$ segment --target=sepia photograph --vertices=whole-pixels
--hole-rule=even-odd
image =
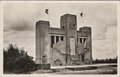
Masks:
[[[48,1],[44,2],[40,1],[42,2],[5,2],[3,6],[3,74],[41,74],[64,75],[117,75],[118,73],[118,62],[117,39],[118,17],[118,6],[117,2],[98,2],[90,1],[92,2],[73,1],[65,2],[61,1],[57,2],[53,1],[53,2]]]

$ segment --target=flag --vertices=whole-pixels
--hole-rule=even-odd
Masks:
[[[80,13],[80,16],[83,17],[83,13],[84,12]]]
[[[45,12],[47,15],[49,10],[47,9],[46,9]]]

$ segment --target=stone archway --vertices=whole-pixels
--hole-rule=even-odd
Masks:
[[[62,64],[61,60],[58,59],[54,61],[54,65],[57,66],[62,66]]]

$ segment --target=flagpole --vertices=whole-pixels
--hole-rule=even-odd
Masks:
[[[87,24],[87,23],[85,19],[85,13],[81,12],[80,15],[81,22],[82,26],[88,25]]]
[[[82,27],[83,25],[83,12],[82,12],[78,14],[80,17],[80,21]]]
[[[45,12],[47,17],[47,21],[49,21],[49,10],[46,5],[47,0],[45,0]],[[46,12],[46,10],[47,10],[47,11]]]

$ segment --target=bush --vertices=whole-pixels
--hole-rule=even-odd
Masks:
[[[9,45],[8,49],[4,50],[6,49],[3,50],[4,54],[3,52],[4,59],[3,57],[4,61],[3,59],[4,63],[3,61],[4,65],[4,72],[7,72],[5,71],[9,72],[8,71],[14,73],[19,73],[28,72],[36,69],[35,62],[34,62],[32,57],[26,54],[28,53],[23,50],[25,49],[20,49],[22,50],[18,49],[18,47],[12,44],[9,44]]]

